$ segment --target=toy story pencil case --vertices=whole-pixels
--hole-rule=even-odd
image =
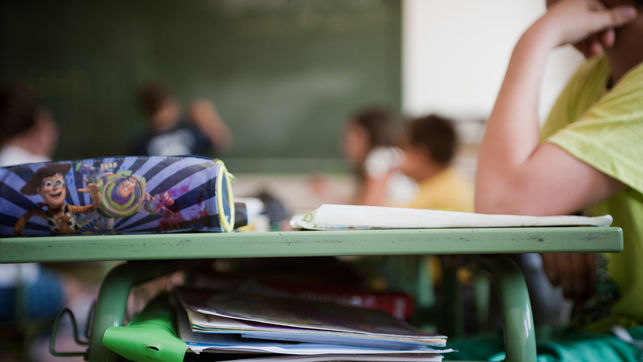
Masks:
[[[86,233],[141,233],[198,231],[221,232],[231,231],[234,225],[235,210],[231,186],[231,177],[222,161],[193,156],[153,157],[116,157],[17,165],[0,169],[0,234],[7,236],[17,235],[34,236]]]

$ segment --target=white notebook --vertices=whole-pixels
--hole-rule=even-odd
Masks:
[[[502,227],[534,227],[557,226],[610,226],[613,220],[611,215],[605,215],[596,217],[574,216],[534,216],[512,215],[499,215],[433,210],[384,207],[345,205],[325,204],[309,213],[295,215],[290,221],[291,226],[296,229],[319,230],[374,229],[447,228]]]

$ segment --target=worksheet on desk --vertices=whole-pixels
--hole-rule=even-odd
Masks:
[[[565,215],[557,216],[496,215],[438,210],[416,209],[370,206],[325,204],[309,213],[295,215],[290,222],[291,226],[296,229],[319,230],[378,229],[449,228],[520,227],[573,226],[609,226],[612,222],[612,216],[608,215],[593,217]]]

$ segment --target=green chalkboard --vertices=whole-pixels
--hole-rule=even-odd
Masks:
[[[302,171],[337,167],[340,154],[338,140],[344,120],[356,107],[374,103],[385,103],[399,110],[401,101],[401,3],[397,0],[263,0],[125,1],[43,1],[3,1],[0,6],[0,82],[22,80],[30,84],[54,114],[61,127],[61,137],[56,158],[78,158],[126,153],[133,135],[144,126],[135,99],[136,91],[141,84],[151,80],[160,80],[170,85],[184,102],[196,97],[211,98],[234,134],[234,146],[221,157],[239,171],[294,170]]]

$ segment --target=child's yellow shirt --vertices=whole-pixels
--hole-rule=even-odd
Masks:
[[[473,210],[473,185],[465,176],[452,167],[450,167],[428,179],[418,183],[418,190],[416,195],[410,203],[403,206],[409,208],[472,212]]]
[[[588,60],[570,80],[556,102],[541,132],[541,138],[546,142],[554,143],[585,163],[618,180],[627,186],[626,190],[595,206],[590,212],[598,214],[609,213],[614,217],[614,225],[622,228],[624,233],[624,250],[618,254],[607,254],[609,275],[620,287],[620,297],[611,308],[611,316],[601,324],[606,327],[616,323],[626,325],[643,323],[643,63],[629,71],[609,90],[608,85],[611,72],[609,63],[603,55]]]

